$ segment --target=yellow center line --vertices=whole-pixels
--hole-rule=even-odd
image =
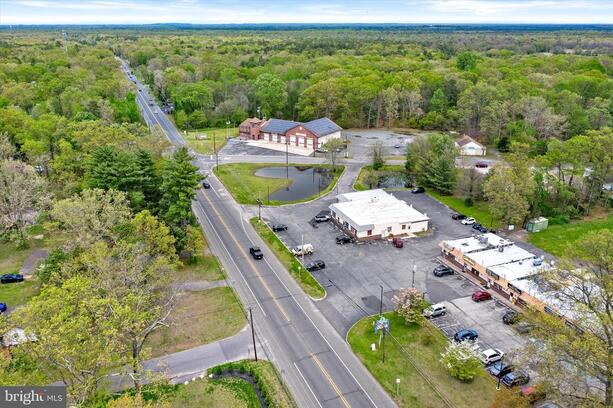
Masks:
[[[238,242],[234,235],[206,194],[202,194],[209,204],[215,213],[218,218],[222,223],[228,232],[229,236],[236,245],[236,247],[244,253],[247,261],[256,274],[259,279],[264,286],[269,295],[285,318],[285,320],[290,321],[290,319],[282,305],[278,301],[272,292],[270,288],[261,275],[251,259],[248,257],[250,256]]]
[[[324,375],[334,390],[339,396],[345,407],[350,408],[351,406],[350,405],[339,388],[335,383],[316,355],[315,354],[311,354],[311,356],[320,370]]]

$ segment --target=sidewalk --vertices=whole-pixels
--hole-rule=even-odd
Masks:
[[[278,151],[285,152],[286,150],[286,144],[282,143],[278,143],[262,140],[247,140],[247,145]],[[314,149],[305,148],[289,144],[287,147],[287,153],[294,154],[304,156],[310,156],[314,153]]]
[[[229,362],[252,358],[254,357],[250,326],[246,325],[240,332],[233,336],[218,341],[179,352],[155,358],[144,362],[143,366],[145,370],[168,379],[171,384],[181,383],[206,373],[207,369]],[[121,391],[132,387],[133,383],[129,375],[111,374],[110,388],[114,391]],[[257,358],[265,357],[263,351]],[[260,343],[256,343],[259,351],[261,347]]]

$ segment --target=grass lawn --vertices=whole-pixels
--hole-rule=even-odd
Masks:
[[[6,303],[10,307],[12,307],[26,303],[29,299],[38,294],[40,287],[40,285],[37,279],[30,279],[23,282],[6,284],[0,284],[0,302]]]
[[[353,188],[358,191],[368,190],[369,186],[365,185],[363,182],[364,177],[368,172],[372,170],[372,165],[367,165],[362,167],[359,174],[354,183]],[[405,170],[404,165],[385,165],[377,172],[404,172]]]
[[[609,213],[605,218],[573,221],[568,224],[558,225],[551,225],[544,231],[528,234],[528,241],[532,244],[542,249],[551,254],[558,256],[564,256],[566,247],[571,245],[580,239],[588,232],[604,229],[613,230],[613,213]]]
[[[252,217],[250,221],[252,225],[258,233],[267,244],[290,273],[308,295],[316,299],[324,297],[325,291],[323,288],[311,274],[303,268],[298,260],[279,239],[274,232],[270,229],[266,223],[259,221],[257,217]]]
[[[238,127],[232,128],[211,128],[194,131],[188,131],[186,135],[182,135],[191,147],[197,152],[203,154],[214,154],[214,150],[219,151],[226,143],[228,139],[238,136]],[[203,140],[197,139],[197,135],[200,135],[204,133],[208,137]],[[215,138],[215,150],[213,146],[213,138]]]
[[[439,331],[428,323],[421,327],[409,327],[405,325],[404,320],[395,313],[387,313],[386,317],[390,318],[390,331],[408,353],[419,369],[429,377],[436,388],[458,408],[471,408],[477,406],[489,406],[493,400],[496,392],[496,383],[483,369],[471,383],[465,383],[451,377],[440,361],[440,354],[444,351],[448,341]],[[397,402],[400,407],[423,408],[438,408],[446,405],[430,385],[407,359],[399,347],[388,338],[385,345],[386,355],[385,363],[381,363],[381,349],[377,346],[377,351],[371,352],[370,344],[378,343],[379,336],[374,334],[373,327],[374,317],[369,317],[359,321],[348,333],[348,341],[353,350],[371,373]],[[399,395],[396,394],[396,378],[400,378]],[[423,340],[429,332],[431,334],[429,343]]]
[[[211,253],[209,249],[208,244],[204,235],[200,229],[198,229],[201,238],[197,244],[195,252],[197,255],[192,259],[183,263],[175,277],[176,282],[198,281],[205,280],[210,282],[224,279],[224,275],[220,264],[216,256]]]
[[[259,408],[259,402],[254,389],[250,383],[244,380],[232,377],[228,378],[210,378],[206,375],[204,379],[199,379],[188,384],[166,385],[154,385],[144,386],[142,392],[143,400],[153,403],[156,407],[155,401],[166,405],[161,406],[189,408]],[[246,360],[232,364],[243,366],[260,380],[260,389],[266,390],[271,399],[271,407],[284,408],[292,408],[296,406],[291,396],[284,385],[274,367],[270,362],[261,360],[257,362]]]
[[[428,189],[427,194],[446,205],[455,211],[465,215],[474,217],[477,221],[486,227],[494,228],[498,228],[500,225],[500,221],[492,218],[485,202],[477,202],[471,207],[466,206],[463,198],[455,196],[445,196]]]
[[[152,356],[157,356],[184,350],[232,336],[245,326],[246,318],[241,305],[230,287],[220,287],[198,292],[186,292],[179,295],[175,308],[170,317],[170,327],[160,329],[150,336],[149,345],[152,350]]]

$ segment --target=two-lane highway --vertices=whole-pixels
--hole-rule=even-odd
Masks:
[[[300,407],[394,407],[394,403],[351,351],[346,342],[341,338],[266,246],[242,214],[240,208],[218,180],[213,175],[209,177],[212,189],[199,191],[193,208],[214,253],[219,257],[232,285],[245,305],[253,309],[256,332],[268,358],[275,364],[286,384]],[[147,92],[136,80],[136,84],[141,90],[138,101],[147,122],[159,125],[173,144],[184,145],[179,132],[165,115],[150,112],[158,106],[150,106]],[[249,253],[249,247],[255,245],[260,246],[264,253],[264,260],[254,260]],[[210,170],[211,162],[196,161],[203,170]],[[125,64],[122,69],[128,73],[129,69]]]

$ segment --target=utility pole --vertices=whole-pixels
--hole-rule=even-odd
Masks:
[[[285,142],[286,146],[286,178],[289,178],[289,166],[288,149],[289,144],[286,138]],[[286,137],[287,139],[287,136]]]
[[[257,200],[258,206],[258,220],[261,221],[261,213],[262,201],[259,197]]]
[[[383,298],[383,287],[382,285],[378,285],[380,286],[380,310],[379,314],[380,318],[382,316]]]
[[[500,385],[502,376],[501,374],[498,378],[496,389],[499,390],[500,390]],[[504,354],[499,361],[502,369],[502,367],[504,358]]]
[[[252,339],[254,351],[255,360],[256,362],[258,361],[256,345],[255,339],[255,335],[254,328],[252,312],[252,308],[250,306],[249,310],[251,325]]]
[[[382,363],[386,362],[385,361],[385,337],[386,329],[384,326],[382,329],[382,342],[381,346],[382,352]]]
[[[416,270],[416,266],[414,263],[412,273],[412,288],[415,288],[415,276]]]
[[[218,170],[217,168],[219,164],[218,161],[218,156],[216,146],[216,140],[215,133],[213,130],[213,145],[215,157],[216,163],[216,167],[217,173],[218,175]]]

